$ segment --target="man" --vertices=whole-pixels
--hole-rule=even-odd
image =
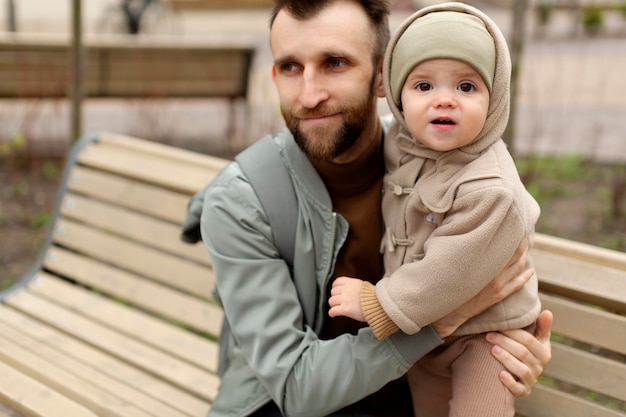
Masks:
[[[370,329],[346,318],[329,319],[327,301],[333,278],[343,275],[362,277],[375,283],[383,274],[379,247],[382,231],[380,204],[384,167],[382,151],[383,126],[376,112],[376,98],[382,96],[381,67],[384,48],[389,38],[387,2],[382,0],[278,0],[272,15],[270,41],[274,60],[273,75],[287,127],[273,138],[292,180],[298,202],[293,265],[280,258],[267,217],[238,163],[229,164],[206,190],[202,212],[201,233],[212,259],[217,289],[225,311],[225,326],[220,338],[222,383],[209,416],[304,416],[347,415],[412,416],[410,398],[404,375],[415,361],[439,344],[463,322],[522,286],[532,271],[520,272],[526,255],[516,258],[483,292],[454,313],[413,335],[397,334],[378,342]],[[549,330],[551,318],[549,311],[539,318],[537,339],[517,331],[491,335],[495,355],[511,373],[502,372],[501,381],[516,395],[527,395],[550,358]]]

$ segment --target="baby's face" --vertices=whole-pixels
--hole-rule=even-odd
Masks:
[[[450,59],[433,59],[418,64],[409,74],[402,89],[401,98],[404,117],[410,132],[415,139],[431,149],[442,151],[447,151],[465,146],[473,142],[481,131],[486,120],[489,106],[489,91],[482,77],[469,65],[461,61]]]

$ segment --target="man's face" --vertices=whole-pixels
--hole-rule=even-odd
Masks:
[[[307,20],[297,20],[284,11],[278,13],[271,30],[270,41],[274,59],[273,76],[278,91],[282,114],[297,143],[311,159],[334,160],[353,146],[376,117],[376,100],[374,94],[383,95],[380,74],[372,63],[374,33],[364,12],[357,4],[350,2],[337,2],[324,9],[317,15]]]

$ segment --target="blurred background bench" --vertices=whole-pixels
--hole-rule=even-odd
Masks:
[[[84,96],[88,98],[123,98],[146,99],[195,98],[216,98],[228,100],[229,107],[227,136],[235,135],[237,110],[238,106],[242,108],[244,121],[247,117],[247,103],[249,78],[256,46],[252,42],[235,37],[212,37],[184,38],[154,37],[146,38],[129,35],[117,35],[85,39]],[[16,33],[12,34],[0,34],[0,98],[66,98],[70,93],[71,66],[70,43],[69,38],[40,34]]]

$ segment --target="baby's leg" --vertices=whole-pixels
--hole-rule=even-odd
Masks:
[[[468,338],[464,338],[452,344],[448,349],[460,349],[458,357],[451,363],[452,379],[452,398],[450,404],[450,412],[449,417],[514,417],[515,413],[514,402],[515,397],[502,383],[497,376],[504,369],[503,365],[492,356],[490,352],[492,345],[485,340],[484,333]]]
[[[451,380],[449,375],[441,375],[432,365],[437,356],[436,352],[442,348],[439,348],[416,363],[409,371],[407,375],[412,397],[415,417],[448,417],[449,409],[449,402],[451,395]]]

